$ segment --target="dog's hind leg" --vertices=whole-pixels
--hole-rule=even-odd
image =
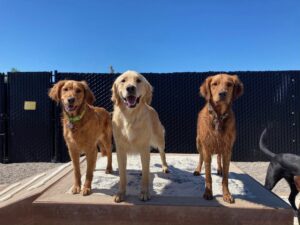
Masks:
[[[112,167],[112,147],[111,138],[107,137],[109,138],[103,138],[103,140],[101,140],[101,153],[102,151],[106,153],[107,159],[107,165],[105,173],[107,174],[111,174],[113,170]]]
[[[291,205],[294,210],[297,210],[297,208],[295,204],[295,200],[298,193],[297,187],[296,186],[294,182],[294,178],[292,177],[288,177],[284,179],[288,182],[288,183],[290,187],[291,191],[291,192],[288,199]]]
[[[223,170],[221,160],[222,160],[222,156],[223,155],[219,154],[217,156],[217,174],[221,176],[222,176],[223,172],[222,173]]]
[[[111,174],[113,170],[112,165],[112,149],[111,144],[108,144],[106,148],[107,150],[107,163],[106,172],[107,174]]]
[[[162,163],[162,169],[164,173],[169,173],[168,164],[167,166],[166,158],[164,150],[161,150],[159,149],[161,159]]]
[[[201,144],[200,144],[198,139],[196,139],[196,143],[197,149],[199,153],[199,161],[197,167],[194,172],[193,175],[195,176],[199,176],[201,173],[201,171],[203,163],[203,154],[201,148]]]
[[[161,160],[162,162],[162,169],[164,173],[169,173],[168,166],[166,160],[165,151],[165,144],[164,129],[161,124],[158,125],[153,127],[153,136],[151,142],[151,146],[153,147],[157,147],[159,151]]]
[[[277,184],[279,180],[283,178],[283,170],[279,164],[274,162],[270,162],[270,163],[267,170],[267,174],[265,180],[265,185],[264,185],[268,190],[272,190],[276,184]]]
[[[164,142],[164,138],[160,138],[160,140],[158,142],[157,147],[159,151],[162,164],[162,171],[165,173],[169,173],[167,161],[166,163],[166,157],[164,149],[165,144]]]

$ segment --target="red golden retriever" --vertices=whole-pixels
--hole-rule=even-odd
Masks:
[[[223,191],[223,201],[230,203],[234,203],[234,199],[231,194],[228,188],[228,176],[232,150],[236,137],[235,117],[231,107],[234,101],[243,94],[243,84],[236,75],[218,74],[217,75],[208,77],[202,85],[201,84],[200,91],[201,95],[206,99],[206,103],[203,109],[198,113],[197,132],[197,136],[196,140],[197,148],[200,154],[199,163],[193,175],[200,175],[202,165],[204,160],[205,166],[205,173],[206,177],[205,182],[205,190],[203,198],[210,201],[213,197],[211,171],[211,159],[213,154],[218,154],[217,160],[218,162],[218,168],[217,170],[219,175],[223,175],[222,185]]]
[[[91,192],[91,185],[93,177],[93,172],[95,168],[96,164],[98,150],[97,149],[98,144],[101,148],[102,155],[107,155],[108,159],[107,164],[106,173],[112,173],[112,156],[111,152],[112,136],[112,127],[110,115],[104,108],[96,107],[92,106],[95,100],[95,97],[85,81],[62,80],[55,84],[49,91],[49,97],[53,100],[60,103],[62,107],[62,122],[64,138],[68,147],[70,157],[72,160],[74,172],[74,185],[71,193],[76,194],[81,192],[81,179],[79,159],[81,153],[85,153],[87,162],[87,167],[86,178],[81,195],[89,195]]]

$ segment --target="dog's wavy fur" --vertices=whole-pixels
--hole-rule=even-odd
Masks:
[[[74,174],[74,185],[71,193],[76,194],[81,192],[81,179],[79,159],[82,152],[86,155],[87,166],[86,179],[83,187],[82,194],[88,196],[91,192],[91,185],[93,177],[93,172],[96,166],[97,154],[97,146],[100,146],[102,155],[107,155],[108,160],[107,163],[106,173],[112,173],[112,156],[111,152],[112,136],[112,127],[110,115],[104,108],[96,107],[92,106],[95,100],[95,97],[85,81],[62,80],[55,84],[49,91],[49,97],[56,102],[61,104],[62,108],[62,117],[63,135],[69,151],[69,154],[73,164]],[[75,110],[70,112],[66,110],[69,98],[74,98],[75,100],[74,104],[76,108]],[[78,116],[82,114],[84,116],[78,121],[70,125],[69,116]]]
[[[206,104],[202,110],[198,113],[197,132],[196,144],[199,154],[199,163],[193,175],[200,175],[203,162],[205,163],[205,175],[206,175],[204,199],[209,200],[213,198],[211,170],[211,158],[213,154],[218,154],[217,160],[218,162],[218,174],[223,176],[222,187],[223,185],[223,200],[230,203],[234,203],[234,199],[230,193],[228,187],[228,176],[233,144],[234,144],[236,137],[235,117],[231,107],[234,100],[235,100],[243,94],[243,84],[236,75],[220,74],[208,77],[200,87],[200,94],[206,99]],[[225,98],[221,99],[222,92]]]
[[[164,150],[165,146],[164,133],[164,128],[159,119],[157,112],[150,106],[152,98],[152,87],[148,81],[140,74],[134,71],[127,71],[118,77],[115,81],[112,87],[112,100],[114,104],[113,119],[112,118],[114,139],[116,146],[120,180],[119,187],[119,191],[114,199],[116,203],[125,200],[126,188],[126,171],[127,153],[138,153],[141,155],[142,169],[142,186],[140,195],[140,199],[144,201],[150,199],[149,186],[149,173],[150,151],[150,147],[158,148],[162,161],[162,167],[164,172],[168,172],[168,168],[166,162]],[[134,108],[130,108],[124,103],[127,93],[127,87],[134,87],[136,91],[135,94],[139,100]]]

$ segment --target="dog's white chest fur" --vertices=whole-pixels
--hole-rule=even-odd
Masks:
[[[129,123],[127,122],[129,121],[124,120],[123,124],[123,128],[121,130],[122,135],[129,141],[127,142],[132,142],[136,137],[136,132],[134,132],[134,128],[133,124]]]

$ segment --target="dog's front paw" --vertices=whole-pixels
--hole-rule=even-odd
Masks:
[[[81,187],[78,185],[74,185],[72,189],[72,194],[79,194],[81,190]]]
[[[223,196],[223,200],[226,202],[231,204],[235,202],[234,199],[231,194],[224,194]]]
[[[147,191],[141,191],[140,196],[139,197],[141,201],[147,201],[151,199],[150,193]]]
[[[206,200],[212,200],[213,198],[213,196],[212,191],[206,188],[204,194],[203,193],[203,198]]]
[[[91,187],[83,187],[82,194],[84,196],[90,195],[91,193]]]
[[[194,171],[193,174],[195,176],[200,176],[200,172],[198,171]]]
[[[169,173],[170,172],[167,166],[163,166],[162,169],[163,173]]]
[[[112,167],[107,167],[105,171],[106,174],[112,174],[113,170]]]
[[[114,202],[119,203],[125,200],[125,193],[121,192],[118,192],[114,197]]]
[[[217,175],[222,176],[223,172],[222,173],[222,169],[217,169]]]

